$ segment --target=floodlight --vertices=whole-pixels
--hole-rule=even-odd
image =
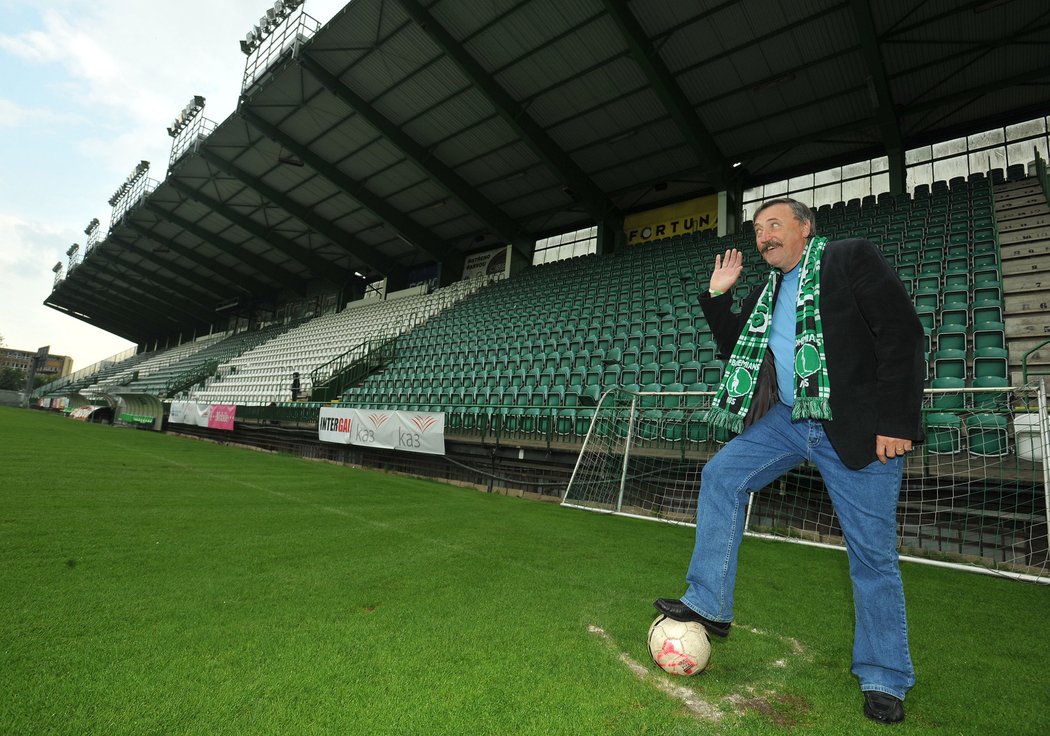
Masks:
[[[60,261],[53,266],[52,271],[57,274],[57,273],[61,272],[63,268],[63,265]]]
[[[68,257],[72,257],[78,252],[80,247],[78,243],[74,243],[67,249],[66,254]]]
[[[271,24],[276,21],[277,14],[273,8],[266,9],[266,16]]]

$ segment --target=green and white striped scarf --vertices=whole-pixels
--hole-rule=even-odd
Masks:
[[[807,244],[801,259],[796,315],[794,403],[792,419],[832,419],[829,401],[830,392],[820,311],[820,263],[828,239],[814,236]],[[745,418],[750,410],[760,368],[768,346],[769,329],[772,321],[773,301],[779,270],[773,269],[749,319],[745,325],[731,355],[708,416],[709,423],[716,427],[724,427],[734,432],[742,431]]]

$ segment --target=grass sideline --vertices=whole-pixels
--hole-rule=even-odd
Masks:
[[[666,677],[648,660],[644,641],[655,597],[678,593],[691,548],[692,529],[599,515],[419,480],[265,454],[153,433],[77,423],[56,415],[0,407],[0,561],[0,734],[841,734],[886,733],[861,715],[861,699],[848,667],[853,620],[845,556],[839,552],[751,539],[743,544],[736,627],[728,640],[715,641],[709,671],[688,680]],[[1047,618],[1050,588],[918,565],[904,565],[912,646],[919,682],[907,700],[907,719],[897,734],[1044,734],[1050,732]],[[686,689],[722,714],[717,723],[696,717],[658,682]],[[645,666],[640,678],[623,658]]]

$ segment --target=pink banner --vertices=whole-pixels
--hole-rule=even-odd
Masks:
[[[208,427],[218,429],[232,431],[234,428],[234,422],[236,410],[236,405],[216,404],[212,404],[208,420]]]

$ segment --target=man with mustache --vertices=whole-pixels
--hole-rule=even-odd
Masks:
[[[733,595],[747,499],[807,459],[819,469],[839,520],[846,543],[856,616],[852,668],[864,697],[863,713],[880,724],[904,720],[903,699],[915,681],[908,645],[904,596],[896,547],[896,513],[905,455],[923,439],[920,408],[925,377],[924,333],[909,296],[896,273],[873,244],[863,238],[830,242],[816,234],[811,208],[790,198],[765,201],[753,217],[757,248],[771,269],[766,283],[758,285],[744,301],[740,314],[733,313],[731,291],[742,271],[742,254],[734,248],[716,257],[707,294],[699,299],[721,352],[730,356],[708,420],[738,433],[703,467],[697,512],[696,540],[686,579],[689,587],[681,599],[657,599],[654,607],[672,619],[700,622],[713,635],[727,637],[733,617]]]

